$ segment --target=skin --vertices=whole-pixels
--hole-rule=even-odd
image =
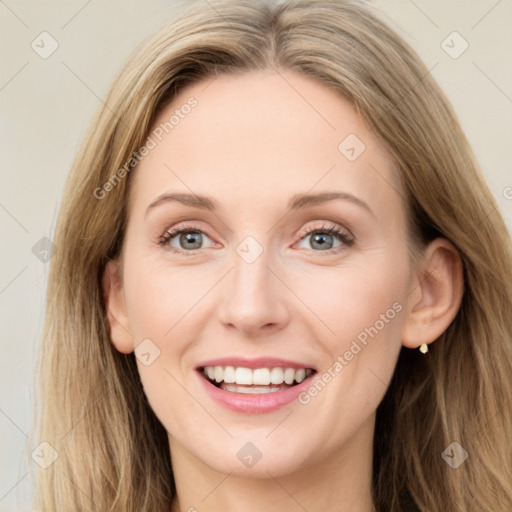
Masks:
[[[372,511],[371,492],[372,448],[376,409],[387,389],[402,345],[411,348],[435,341],[454,319],[462,298],[462,266],[456,249],[446,240],[439,238],[426,247],[418,264],[413,264],[408,251],[404,195],[396,169],[383,144],[342,97],[315,80],[292,71],[265,70],[209,79],[181,91],[154,124],[164,121],[192,95],[199,103],[143,160],[133,175],[126,235],[120,260],[108,263],[104,278],[112,342],[122,353],[130,353],[147,337],[161,352],[149,367],[138,362],[140,377],[152,408],[168,432],[177,492],[172,512],[243,510],[247,511],[318,510]],[[403,307],[307,405],[295,401],[272,413],[250,415],[233,412],[213,402],[201,387],[194,367],[203,360],[227,356],[280,357],[308,364],[321,374],[349,349],[357,335],[375,323],[396,302]],[[202,231],[193,255],[176,254],[157,243],[169,229],[185,223]],[[366,202],[371,212],[351,201],[338,199],[292,211],[286,206],[291,195],[342,190]],[[212,196],[221,206],[214,212],[167,201],[148,209],[158,196],[172,191]],[[343,245],[337,237],[324,234],[328,249],[316,245],[314,235],[301,236],[304,230],[334,225],[353,236],[355,242]],[[356,134],[367,148],[355,161],[349,161],[337,146],[350,134]],[[249,235],[264,249],[255,261],[249,264],[236,253],[237,246]],[[249,469],[235,455],[249,441],[258,447],[263,457]],[[175,236],[172,243],[176,250],[187,253],[187,241]]]

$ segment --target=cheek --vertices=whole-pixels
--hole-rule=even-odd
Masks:
[[[182,325],[187,323],[187,317],[200,302],[202,298],[215,281],[191,266],[178,268],[162,263],[162,259],[154,264],[150,256],[142,258],[132,258],[126,265],[126,279],[125,284],[128,316],[130,320],[131,331],[135,339],[135,345],[138,339],[149,337],[158,340],[164,340],[171,337],[179,343],[179,338],[175,333]]]
[[[319,270],[310,273],[307,280],[299,275],[294,277],[295,289],[299,297],[307,297],[306,304],[319,320],[316,334],[330,344],[332,348],[342,349],[347,342],[355,338],[362,332],[364,337],[365,329],[375,325],[380,331],[399,332],[400,328],[399,322],[395,322],[398,311],[404,309],[404,303],[407,278],[407,263],[396,258],[391,259],[383,258],[372,258],[371,263],[359,262],[353,265],[340,267],[337,271],[331,268]],[[403,271],[396,270],[402,267]]]
[[[342,438],[354,435],[375,411],[382,399],[393,374],[400,348],[406,285],[406,272],[397,272],[382,260],[382,265],[367,266],[347,268],[331,276],[328,288],[322,293],[316,292],[317,300],[313,307],[320,311],[322,322],[329,327],[330,333],[318,322],[316,341],[322,346],[323,357],[317,382],[299,397],[299,402],[306,412],[312,409],[325,437],[325,449],[334,451]]]
[[[179,432],[184,430],[190,433],[193,428],[201,428],[202,411],[198,409],[198,405],[184,389],[188,383],[184,363],[192,336],[196,333],[198,327],[197,318],[194,314],[194,306],[199,307],[198,302],[208,289],[205,282],[200,287],[198,275],[192,280],[192,266],[188,269],[177,269],[151,263],[151,256],[138,259],[134,258],[126,262],[126,282],[127,310],[135,346],[141,343],[140,347],[144,346],[144,353],[150,353],[148,365],[143,357],[137,356],[137,366],[145,394],[152,409],[168,431]],[[195,418],[195,423],[189,424],[189,417]]]
[[[361,421],[376,408],[381,400],[392,377],[401,345],[401,333],[404,316],[409,264],[407,250],[398,251],[376,251],[351,265],[347,265],[335,272],[326,272],[322,280],[314,279],[300,292],[312,299],[308,305],[317,312],[323,323],[317,322],[316,338],[323,349],[322,368],[325,378],[322,379],[329,391],[324,392],[321,384],[304,398],[304,403],[314,400],[322,403],[326,411],[339,409],[341,396],[345,408],[352,412],[345,418],[355,430]],[[327,283],[324,287],[312,286],[321,282]],[[329,425],[332,418],[325,417],[324,422]],[[334,421],[332,428],[337,429]]]

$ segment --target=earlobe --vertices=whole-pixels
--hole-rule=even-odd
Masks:
[[[102,278],[102,284],[103,292],[107,314],[107,319],[109,324],[110,338],[113,344],[118,351],[126,354],[133,352],[134,348],[133,340],[130,332],[128,318],[124,296],[122,281],[120,275],[118,263],[112,260],[107,263]]]
[[[418,348],[424,343],[428,344],[434,342],[449,326],[455,317],[460,307],[464,290],[462,261],[459,253],[453,244],[444,238],[437,238],[429,244],[419,265],[408,296],[407,316],[402,329],[402,344],[409,348]]]

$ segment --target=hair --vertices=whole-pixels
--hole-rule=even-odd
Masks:
[[[271,4],[252,0],[214,0],[186,3],[172,22],[165,25],[137,49],[114,81],[104,103],[95,116],[79,150],[66,183],[54,239],[57,249],[51,261],[47,295],[46,320],[39,358],[39,402],[35,421],[38,441],[48,441],[58,452],[57,462],[37,475],[35,498],[38,510],[149,512],[169,510],[175,489],[166,430],[150,408],[139,378],[134,354],[119,354],[110,341],[102,278],[107,261],[120,255],[126,225],[128,198],[133,172],[118,173],[145,142],[159,112],[186,86],[217,75],[264,69],[295,70],[341,93],[380,138],[393,158],[405,191],[404,202],[410,213],[408,238],[418,250],[439,235],[450,240],[461,254],[464,276],[464,292],[459,312],[445,332],[432,344],[426,356],[402,347],[391,383],[377,410],[374,446],[372,497],[377,511],[466,512],[498,512],[512,509],[512,295],[512,249],[508,232],[449,101],[415,52],[395,33],[374,8],[354,0],[299,0]],[[454,440],[468,452],[468,459],[455,470],[443,460],[442,453]],[[115,176],[119,177],[103,199],[96,193]]]

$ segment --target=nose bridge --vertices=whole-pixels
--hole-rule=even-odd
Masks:
[[[236,257],[234,258],[233,285],[233,294],[238,295],[241,297],[247,296],[247,298],[260,299],[269,292],[268,288],[269,282],[270,272],[268,268],[270,263],[270,253],[257,243],[250,241],[243,241],[236,249]]]
[[[222,302],[219,307],[219,317],[224,324],[234,326],[247,333],[254,332],[264,327],[272,326],[276,328],[283,325],[286,319],[286,312],[284,292],[270,269],[272,257],[271,253],[259,242],[253,236],[248,236],[236,247],[233,259],[233,269],[228,280]]]

